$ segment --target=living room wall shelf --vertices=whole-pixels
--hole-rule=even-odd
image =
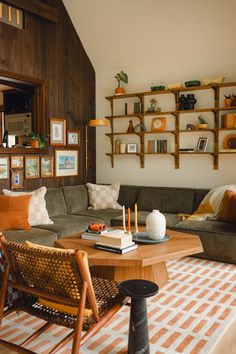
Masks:
[[[112,152],[106,155],[111,156],[112,168],[114,165],[114,155],[125,155],[123,154],[114,154],[114,141],[113,137],[117,135],[129,135],[126,133],[121,133],[115,132],[113,120],[122,118],[123,119],[136,118],[140,119],[140,122],[147,128],[150,124],[150,120],[156,116],[170,116],[165,118],[172,126],[168,126],[166,131],[149,131],[132,133],[140,136],[140,154],[134,154],[140,156],[141,167],[143,167],[145,155],[170,155],[174,156],[175,162],[175,168],[179,168],[179,159],[180,155],[213,155],[213,168],[218,170],[219,160],[219,154],[235,154],[236,152],[222,152],[219,147],[222,142],[220,142],[220,135],[225,131],[235,131],[236,128],[227,128],[221,127],[220,116],[220,112],[236,112],[236,106],[224,107],[222,105],[224,91],[221,89],[232,87],[236,87],[236,82],[231,82],[227,83],[214,83],[207,85],[203,85],[192,87],[182,87],[174,89],[170,89],[159,91],[146,91],[119,95],[107,96],[106,99],[110,101],[111,107],[111,116],[106,117],[111,121],[111,133],[106,134],[111,140]],[[213,92],[213,96],[212,105],[209,107],[196,107],[195,109],[187,110],[179,110],[179,103],[180,93],[190,92],[205,91],[207,90]],[[180,151],[180,140],[184,139],[185,133],[208,133],[206,134],[212,133],[214,135],[208,137],[212,143],[214,151],[210,152],[206,151],[196,151],[190,152],[184,151]],[[145,139],[151,135],[156,135],[171,134],[174,136],[174,153],[145,153]],[[199,113],[209,113],[213,114],[206,119],[210,120],[214,118],[210,129],[185,129],[183,126],[183,122],[188,118],[187,114],[197,114]],[[114,112],[114,101],[131,99],[129,98],[136,98],[140,101],[141,111],[139,114],[129,115],[116,115]],[[151,112],[147,110],[147,102],[145,102],[145,96],[154,96],[167,95],[165,100],[169,101],[169,95],[172,101],[174,97],[174,104],[172,103],[173,110],[159,111],[155,111]],[[201,99],[198,98],[198,103],[201,104]],[[171,115],[175,117],[173,122]],[[174,124],[174,129],[169,129],[173,126]]]

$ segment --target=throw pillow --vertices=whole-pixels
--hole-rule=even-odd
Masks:
[[[29,203],[32,195],[23,196],[11,197],[3,195],[0,195],[0,230],[2,231],[11,229],[14,230],[27,230],[31,228],[28,221],[28,215]]]
[[[49,224],[53,224],[53,222],[49,217],[46,207],[46,202],[44,197],[46,193],[46,187],[42,187],[32,192],[13,192],[9,190],[4,189],[2,194],[9,196],[21,196],[28,195],[32,196],[32,197],[29,204],[29,222],[30,226],[42,225],[43,224],[47,225]]]
[[[120,184],[121,183],[117,182],[109,186],[103,185],[99,185],[88,183],[86,185],[88,189],[89,200],[90,206],[88,209],[96,210],[101,209],[122,209],[122,206],[118,204],[117,199],[118,201],[119,194]]]
[[[236,223],[236,194],[234,191],[230,190],[226,190],[226,191],[223,198],[219,214],[218,215],[218,219],[223,221],[232,223]]]

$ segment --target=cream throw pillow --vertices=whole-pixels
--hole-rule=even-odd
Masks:
[[[47,225],[49,224],[53,224],[53,222],[49,217],[48,212],[46,208],[45,193],[46,195],[46,187],[42,187],[32,192],[13,192],[9,190],[3,189],[3,194],[9,196],[15,196],[28,195],[32,195],[32,196],[29,203],[29,212],[28,219],[30,226],[42,225],[43,224]]]
[[[120,184],[119,182],[116,182],[109,186],[93,184],[89,183],[86,184],[88,191],[90,205],[88,209],[96,210],[103,209],[122,209],[121,205],[117,202],[119,196]]]

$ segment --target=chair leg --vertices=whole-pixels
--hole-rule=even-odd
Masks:
[[[8,263],[7,265],[3,275],[2,283],[0,289],[1,296],[0,299],[0,327],[3,317],[4,307],[6,299],[6,295],[7,289],[9,275],[10,269],[10,267]]]

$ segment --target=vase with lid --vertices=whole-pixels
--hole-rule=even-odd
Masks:
[[[159,240],[163,239],[165,237],[166,229],[166,219],[164,215],[157,210],[153,210],[152,213],[149,214],[146,219],[146,229],[148,236],[150,239]]]

